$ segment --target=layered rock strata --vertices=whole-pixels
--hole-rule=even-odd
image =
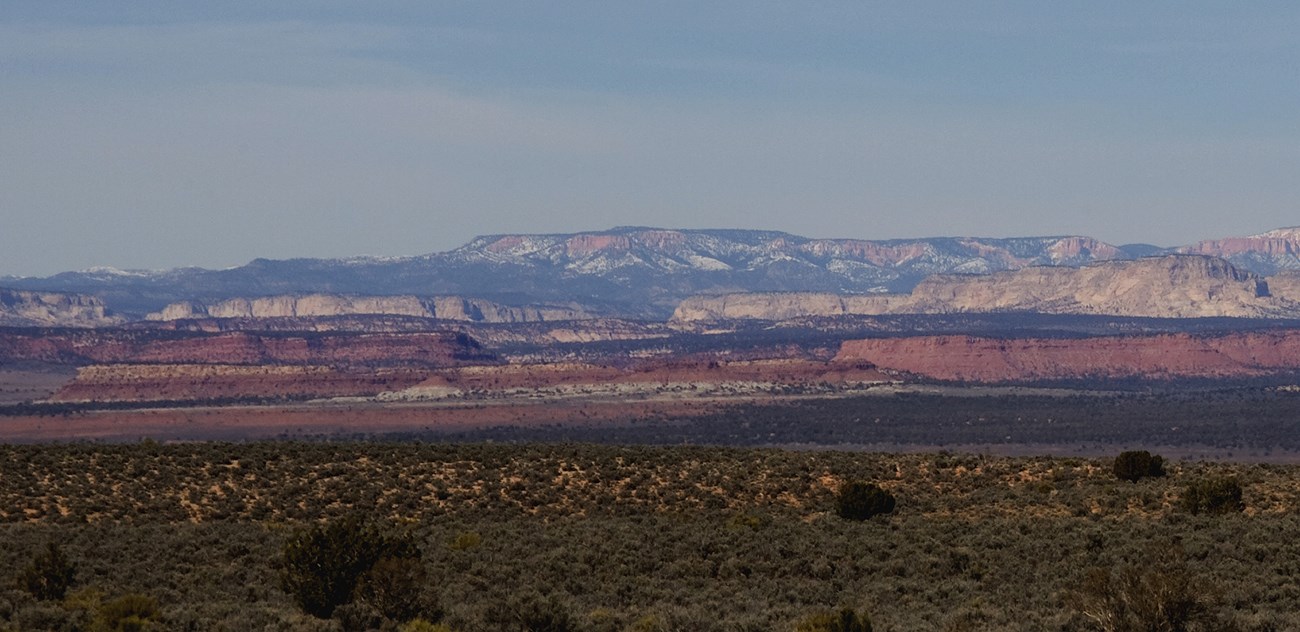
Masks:
[[[589,318],[589,314],[579,306],[509,306],[479,299],[448,296],[425,298],[413,296],[365,296],[317,293],[302,295],[285,295],[249,298],[239,297],[211,303],[184,301],[171,304],[159,311],[147,315],[146,320],[163,321],[210,318],[284,318],[329,317],[360,315],[387,315],[488,323],[512,323],[575,320]]]
[[[99,365],[81,368],[73,381],[59,390],[49,400],[58,402],[169,401],[199,401],[203,400],[367,396],[412,386],[427,378],[427,372],[396,369],[362,371],[320,366],[259,366],[204,364],[198,365],[181,364],[177,365]]]
[[[1300,318],[1300,303],[1288,298],[1296,288],[1288,282],[1285,296],[1272,295],[1267,279],[1239,270],[1223,259],[1190,255],[1173,255],[1128,261],[1105,262],[1077,268],[1035,267],[986,275],[934,275],[921,282],[911,294],[851,296],[817,293],[755,293],[692,297],[681,303],[673,315],[674,321],[682,322],[739,319],[786,320],[790,318],[856,315],[1030,312],[1049,314],[1101,315],[1164,318],[1228,317],[1277,318]]]
[[[0,289],[0,326],[58,326],[91,327],[107,326],[122,323],[123,319],[109,313],[103,301],[89,295],[54,292],[42,292]]]
[[[842,362],[868,362],[882,369],[944,380],[993,382],[1088,378],[1202,378],[1249,377],[1284,371],[1300,371],[1300,329],[1212,335],[1173,334],[1146,336],[1123,336],[1070,339],[1030,338],[1005,339],[952,335],[844,341],[835,360]]]
[[[474,340],[462,334],[440,333],[332,334],[259,334],[239,332],[212,335],[193,333],[159,335],[154,332],[105,330],[80,332],[26,333],[0,332],[0,362],[42,362],[72,364],[276,364],[354,366],[450,366],[491,360]]]

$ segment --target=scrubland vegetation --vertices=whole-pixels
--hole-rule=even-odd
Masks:
[[[158,445],[0,446],[0,630],[580,630],[584,631],[725,630],[1285,630],[1300,626],[1300,469],[1290,466],[1161,462],[1162,476],[1118,477],[1114,459],[1006,458],[953,454],[905,455],[682,447],[427,445],[407,443],[279,443]]]

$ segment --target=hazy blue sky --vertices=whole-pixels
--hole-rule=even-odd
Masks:
[[[625,224],[776,229],[811,236],[886,238],[940,235],[1090,234],[1113,242],[1179,243],[1300,223],[1300,2],[760,2],[299,2],[295,1],[139,2],[3,0],[0,14],[0,274],[43,274],[98,265],[134,268],[237,265],[255,257],[416,254],[452,248],[481,233],[586,231]]]

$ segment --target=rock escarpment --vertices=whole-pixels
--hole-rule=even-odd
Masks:
[[[1300,302],[1300,272],[1284,272],[1267,278],[1267,282],[1270,295],[1281,299]]]
[[[979,277],[942,275],[926,279],[912,292],[910,308],[919,313],[1024,311],[1055,314],[1099,314],[1123,316],[1169,318],[1219,317],[1282,317],[1300,315],[1300,305],[1271,297],[1265,280],[1251,273],[1242,272],[1223,259],[1197,256],[1167,256],[1068,268],[1037,267]]]
[[[858,314],[881,314],[896,313],[908,300],[906,295],[870,295],[862,296],[804,292],[785,293],[744,293],[715,296],[696,296],[684,300],[675,311],[672,320],[681,322],[700,321],[718,321],[738,319],[773,320],[785,320],[813,316],[838,316]]]
[[[1057,379],[1145,377],[1149,378],[1224,377],[1250,377],[1275,372],[1300,370],[1300,329],[1212,335],[1172,334],[1145,336],[1121,336],[1072,339],[1031,338],[1002,339],[954,335],[844,341],[835,360],[842,362],[867,362],[885,370],[904,372],[944,380],[991,382]]]
[[[577,305],[561,306],[508,306],[484,300],[449,296],[425,298],[413,296],[364,296],[316,293],[304,295],[284,295],[250,298],[239,297],[211,303],[188,301],[174,303],[146,316],[147,320],[163,321],[208,318],[283,318],[328,317],[360,315],[387,315],[491,323],[539,322],[584,319],[591,316]]]
[[[1278,272],[1289,270],[1295,271],[1300,270],[1300,227],[1278,229],[1250,236],[1208,240],[1178,248],[1176,252],[1215,256],[1224,258],[1239,266],[1248,268],[1264,274],[1274,274]]]
[[[1295,289],[1289,283],[1283,296],[1274,296],[1266,279],[1238,269],[1223,259],[1190,255],[1171,255],[1127,261],[1112,261],[1075,268],[1057,267],[1034,267],[985,275],[934,275],[921,282],[911,294],[852,296],[816,293],[759,293],[693,297],[681,303],[672,318],[682,322],[739,319],[785,320],[790,318],[853,315],[1029,312],[1039,313],[1165,318],[1223,317],[1300,318],[1300,303],[1292,299]]]
[[[166,364],[162,365],[97,365],[81,368],[74,380],[55,393],[49,400],[58,402],[165,401],[284,398],[289,399],[351,396],[369,396],[414,385],[427,377],[425,372],[410,370],[360,371],[321,366],[277,365]]]
[[[0,289],[0,326],[59,326],[94,327],[121,324],[122,319],[109,313],[102,301],[94,297],[80,294],[53,292],[41,292]]]
[[[168,364],[311,365],[357,367],[411,366],[452,366],[493,360],[473,339],[462,334],[436,332],[364,334],[337,333],[315,334],[259,334],[244,332],[209,334],[190,332],[148,332],[108,329],[81,332],[27,333],[0,332],[0,362],[40,362],[70,364]]]

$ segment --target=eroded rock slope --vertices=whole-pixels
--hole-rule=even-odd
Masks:
[[[1112,261],[1075,268],[1041,266],[986,275],[933,275],[922,282],[909,294],[849,296],[819,293],[754,293],[691,297],[679,305],[672,319],[681,322],[739,319],[786,320],[791,318],[852,315],[1034,312],[1048,314],[1104,315],[1161,318],[1239,317],[1262,318],[1300,318],[1300,303],[1293,299],[1299,284],[1289,281],[1281,285],[1286,295],[1272,293],[1267,279],[1239,269],[1221,258],[1190,255],[1170,255],[1129,261]]]

